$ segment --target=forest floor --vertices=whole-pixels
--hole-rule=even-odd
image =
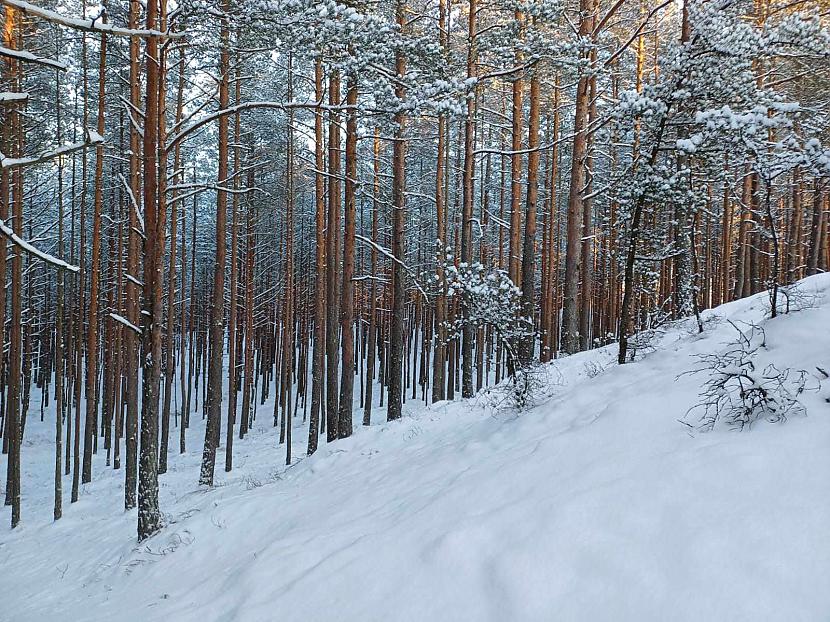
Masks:
[[[135,539],[135,512],[123,512],[123,472],[104,467],[104,450],[95,457],[94,482],[83,487],[78,503],[68,504],[69,477],[64,479],[64,518],[52,522],[54,423],[50,412],[41,423],[38,395],[33,400],[23,449],[23,523],[10,532],[8,507],[0,509],[0,618],[9,622],[128,620],[223,621],[472,621],[629,620],[820,621],[830,616],[830,411],[828,385],[801,395],[807,413],[776,424],[761,420],[743,433],[723,428],[698,433],[688,409],[695,404],[706,375],[680,375],[696,366],[695,354],[724,351],[744,322],[763,322],[767,343],[757,362],[809,371],[811,387],[819,387],[817,367],[830,370],[830,274],[804,280],[801,288],[815,293],[812,307],[767,321],[765,293],[703,313],[705,331],[698,335],[694,320],[678,323],[657,334],[654,346],[631,365],[615,366],[615,345],[562,359],[544,368],[547,378],[537,406],[519,413],[499,406],[493,394],[424,408],[421,401],[407,401],[403,420],[386,424],[384,410],[374,411],[376,424],[364,429],[357,411],[354,437],[326,444],[311,458],[304,457],[305,428],[297,421],[294,465],[286,469],[269,402],[262,407],[249,437],[234,444],[234,470],[226,475],[222,449],[217,456],[217,484],[211,491],[197,486],[204,423],[198,419],[188,434],[188,452],[180,456],[171,438],[170,471],[161,477],[160,500],[167,524],[160,533],[138,546]]]

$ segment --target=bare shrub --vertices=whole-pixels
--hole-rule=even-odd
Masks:
[[[607,365],[604,365],[599,362],[592,360],[584,362],[583,367],[585,374],[588,378],[594,378],[598,376],[602,373],[607,369]]]
[[[809,374],[804,370],[781,368],[771,363],[761,367],[756,361],[758,353],[766,347],[766,336],[763,328],[756,324],[749,324],[745,332],[731,321],[730,323],[740,334],[723,352],[697,355],[698,366],[682,375],[706,374],[706,379],[699,394],[700,401],[687,411],[687,415],[694,413],[699,415],[694,428],[707,431],[720,424],[741,430],[762,418],[773,423],[783,421],[789,416],[806,413],[805,407],[798,398],[808,387]]]
[[[557,388],[563,384],[562,376],[557,367],[551,364],[543,365],[534,363],[529,365],[517,367],[513,374],[509,374],[502,383],[489,388],[481,392],[479,396],[479,404],[495,411],[525,411],[541,403],[554,394]]]
[[[777,303],[777,314],[787,314],[817,307],[822,295],[818,292],[806,290],[800,283],[795,283],[790,285],[778,287],[776,299]],[[767,312],[768,316],[772,316],[772,299],[770,298],[767,302],[768,307]]]

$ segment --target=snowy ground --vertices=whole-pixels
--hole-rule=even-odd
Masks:
[[[827,386],[803,396],[808,413],[777,424],[761,422],[744,432],[693,433],[678,421],[695,402],[703,376],[676,376],[694,366],[693,354],[721,350],[737,333],[724,319],[761,321],[766,308],[763,295],[705,313],[707,331],[699,337],[690,322],[665,332],[657,349],[632,365],[614,366],[615,347],[559,360],[550,370],[547,395],[535,409],[519,414],[493,409],[485,398],[424,408],[410,401],[403,421],[373,425],[285,468],[267,403],[249,438],[235,444],[235,471],[223,473],[224,453],[217,456],[218,485],[211,491],[196,486],[203,430],[197,425],[190,433],[188,454],[171,454],[170,472],[161,479],[161,502],[169,525],[140,547],[135,542],[135,514],[122,511],[122,473],[106,469],[98,455],[93,483],[85,487],[77,504],[65,502],[63,520],[51,522],[52,422],[39,423],[35,399],[23,453],[23,524],[10,532],[8,507],[0,511],[0,619],[17,622],[111,620],[241,621],[304,620],[393,621],[708,620],[820,621],[830,619],[830,409]],[[816,372],[816,365],[830,370],[830,295],[813,308],[765,322],[767,345],[762,361]],[[830,274],[805,280],[804,288],[830,294]]]

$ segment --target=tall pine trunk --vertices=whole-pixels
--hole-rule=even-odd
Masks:
[[[225,189],[228,179],[228,145],[229,123],[227,114],[221,114],[218,123],[218,162],[216,228],[216,243],[212,298],[210,303],[209,352],[207,388],[207,421],[205,429],[205,438],[199,484],[213,486],[216,453],[220,439],[222,393],[222,374],[224,330],[224,291],[226,260],[227,193]],[[229,22],[229,0],[223,0],[223,15],[221,19],[219,73],[219,106],[221,110],[227,109],[229,104],[230,41]]]
[[[393,257],[392,268],[392,282],[391,324],[389,333],[388,386],[388,397],[387,420],[392,421],[400,418],[402,413],[405,286],[405,272],[402,264],[405,260],[405,222],[406,196],[405,168],[406,150],[405,127],[406,118],[403,108],[406,95],[406,88],[402,81],[396,81],[395,92],[398,107],[394,116],[395,129],[394,136],[392,170],[392,227],[391,252]],[[396,51],[395,70],[397,76],[402,77],[406,72],[406,56],[401,48]],[[396,0],[396,22],[403,31],[406,19],[405,0]]]

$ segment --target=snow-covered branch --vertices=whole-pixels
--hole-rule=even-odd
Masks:
[[[399,264],[411,277],[416,287],[423,296],[425,300],[429,301],[429,297],[425,290],[423,289],[413,273],[405,263],[394,255],[391,250],[378,244],[372,240],[361,235],[355,235],[356,240],[366,244],[394,262]]]
[[[18,168],[37,164],[49,161],[62,156],[90,147],[98,145],[104,142],[104,138],[95,131],[87,129],[87,140],[62,146],[56,149],[43,152],[37,155],[19,158],[8,158],[0,153],[0,170]]]
[[[0,56],[2,56],[20,61],[33,63],[51,67],[58,70],[67,71],[67,65],[59,61],[38,56],[29,52],[22,50],[17,50],[0,46]]]
[[[250,101],[234,106],[218,110],[199,118],[192,122],[170,137],[167,144],[166,149],[169,153],[179,143],[187,137],[191,133],[207,124],[217,120],[223,116],[232,115],[242,111],[254,109],[276,109],[280,110],[295,109],[314,109],[318,108],[327,109],[328,107],[322,106],[317,102],[288,102],[266,101]],[[0,0],[2,2],[7,0]]]
[[[142,213],[136,197],[133,192],[132,188],[123,174],[119,173],[118,177],[122,184],[126,192],[130,202],[131,208],[134,212],[136,216],[136,219],[140,226],[138,232],[142,238],[146,238],[144,231],[145,231],[143,215]]]
[[[124,317],[118,314],[112,312],[108,314],[110,318],[119,323],[139,335],[142,335],[142,330]]]
[[[26,101],[28,98],[28,93],[22,92],[0,92],[0,103],[5,103]]]
[[[15,245],[24,251],[60,269],[64,269],[76,273],[80,271],[80,267],[69,264],[60,259],[53,256],[38,249],[28,242],[20,237],[0,218],[0,232],[10,240]]]
[[[23,0],[0,0],[0,4],[14,8],[26,13],[69,28],[85,31],[120,36],[179,38],[184,35],[180,33],[172,33],[149,29],[132,29],[119,27],[99,20],[101,18],[89,19],[83,19],[64,16],[59,13],[39,7]]]

